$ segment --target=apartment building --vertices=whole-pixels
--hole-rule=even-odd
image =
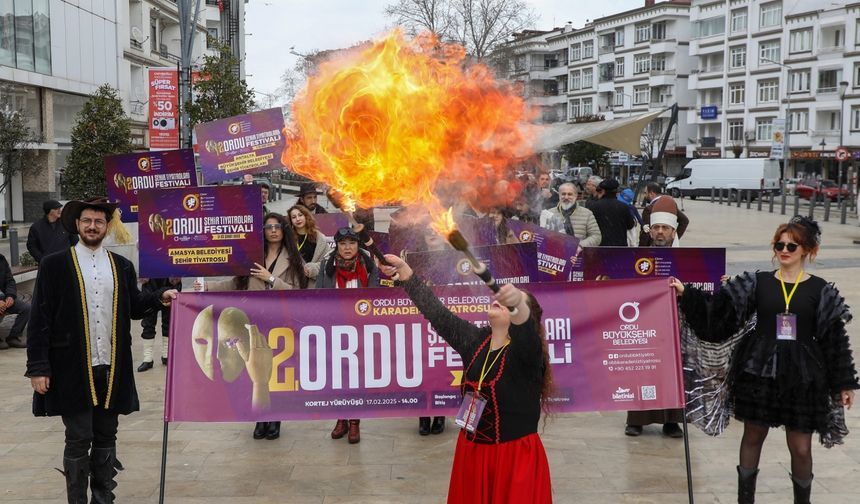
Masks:
[[[573,31],[573,25],[569,23],[564,27],[546,31],[529,30],[517,34],[506,50],[507,77],[519,85],[528,103],[537,109],[536,123],[547,123],[564,122],[568,120],[566,95],[568,88],[567,70],[568,60],[568,46],[567,39]]]
[[[853,152],[860,150],[860,3],[824,2],[814,0],[770,1],[748,0],[704,1],[693,0],[690,15],[693,31],[690,50],[696,66],[690,78],[690,89],[695,93],[695,109],[689,111],[689,121],[696,126],[696,155],[703,157],[770,157],[774,129],[784,120],[789,158],[785,164],[785,176],[816,175],[835,180],[839,174],[835,151],[841,144]],[[853,161],[844,164],[843,168],[853,165]]]

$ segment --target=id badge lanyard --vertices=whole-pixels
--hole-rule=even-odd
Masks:
[[[797,338],[797,324],[796,315],[790,312],[790,303],[798,287],[804,271],[801,269],[795,280],[793,287],[789,293],[786,287],[780,270],[778,273],[785,303],[785,312],[777,315],[777,339],[795,341]]]
[[[481,397],[480,393],[483,383],[490,371],[499,359],[510,342],[508,340],[499,350],[491,364],[487,367],[490,352],[489,348],[483,364],[481,370],[475,392],[467,392],[464,396],[464,398],[456,418],[455,423],[469,432],[474,433],[477,429],[478,424],[486,404],[487,400]]]

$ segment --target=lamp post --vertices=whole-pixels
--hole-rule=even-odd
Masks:
[[[791,73],[793,72],[793,68],[789,65],[766,58],[763,57],[759,60],[775,64],[788,70],[787,76],[786,95],[786,125],[784,151],[786,157],[785,157],[783,165],[783,177],[786,176],[785,172],[791,159],[790,144],[790,135],[792,127],[790,103],[791,104],[790,92],[791,80]]]
[[[845,81],[839,82],[839,93],[841,102],[840,109],[840,148],[844,148],[844,141],[843,137],[844,127],[844,104],[846,91],[849,86],[849,82]],[[843,160],[840,158],[838,162],[837,185],[837,204],[841,204],[842,199],[842,195],[841,191],[842,187],[843,163]]]

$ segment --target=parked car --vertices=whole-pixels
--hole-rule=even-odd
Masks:
[[[836,201],[841,193],[843,199],[847,198],[849,194],[846,188],[839,188],[835,182],[831,180],[805,180],[796,184],[795,190],[795,194],[804,199],[811,200],[813,196],[819,200],[826,198],[831,201]]]
[[[634,173],[629,176],[628,181],[628,186],[632,188],[636,187],[636,184],[640,181],[640,177],[638,173]],[[651,181],[653,173],[653,170],[648,170],[642,175],[641,180],[643,186]],[[657,183],[664,187],[667,183],[667,178],[662,173],[658,173],[657,179]]]
[[[591,167],[583,166],[579,166],[575,167],[570,167],[565,171],[564,177],[573,182],[578,184],[582,188],[590,177],[593,175],[593,171]]]
[[[802,179],[798,177],[788,178],[784,180],[784,190],[787,195],[794,195],[797,185]]]

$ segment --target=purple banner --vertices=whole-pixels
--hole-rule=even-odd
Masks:
[[[719,289],[721,276],[725,274],[725,248],[650,247],[588,247],[583,250],[585,278],[591,280],[603,277],[614,279],[661,277],[675,276],[685,283],[689,282],[707,292],[714,292]]]
[[[283,114],[280,108],[265,110],[200,124],[194,129],[199,147],[200,162],[203,179],[207,184],[239,177],[250,174],[281,168],[281,153],[286,145],[283,134],[284,124]]]
[[[236,293],[181,293],[172,308],[169,364],[165,397],[165,418],[169,421],[253,421],[453,415],[460,402],[461,359],[432,329],[401,289],[323,289],[302,291],[263,291]],[[528,287],[541,304],[555,386],[551,403],[555,412],[659,409],[680,407],[683,403],[675,295],[664,278],[648,280],[535,284]],[[491,295],[485,286],[434,287],[434,292],[455,314],[472,322],[486,323]]]
[[[349,222],[346,214],[338,212],[337,213],[319,214],[314,215],[314,219],[319,230],[328,237],[333,237],[336,232],[339,228],[348,226]]]
[[[255,262],[263,263],[263,242],[261,188],[256,185],[235,185],[162,190],[144,190],[139,195],[139,230],[140,276],[150,278],[169,277],[246,275]]]
[[[538,278],[537,264],[537,249],[534,243],[515,244],[473,247],[472,252],[479,261],[486,264],[496,281],[501,284],[508,283],[520,284],[536,282]],[[482,281],[475,275],[471,264],[462,252],[451,249],[435,251],[408,253],[407,260],[415,273],[434,285],[483,285]]]
[[[537,262],[539,281],[545,282],[568,281],[578,281],[583,279],[581,267],[582,259],[576,257],[579,240],[572,236],[545,229],[535,224],[527,223],[515,220],[509,220],[508,225],[520,242],[533,242],[537,244]]]
[[[193,187],[198,185],[193,151],[190,149],[144,152],[103,157],[108,199],[118,201],[121,212],[122,222],[138,222],[138,192],[147,189],[159,189]]]

